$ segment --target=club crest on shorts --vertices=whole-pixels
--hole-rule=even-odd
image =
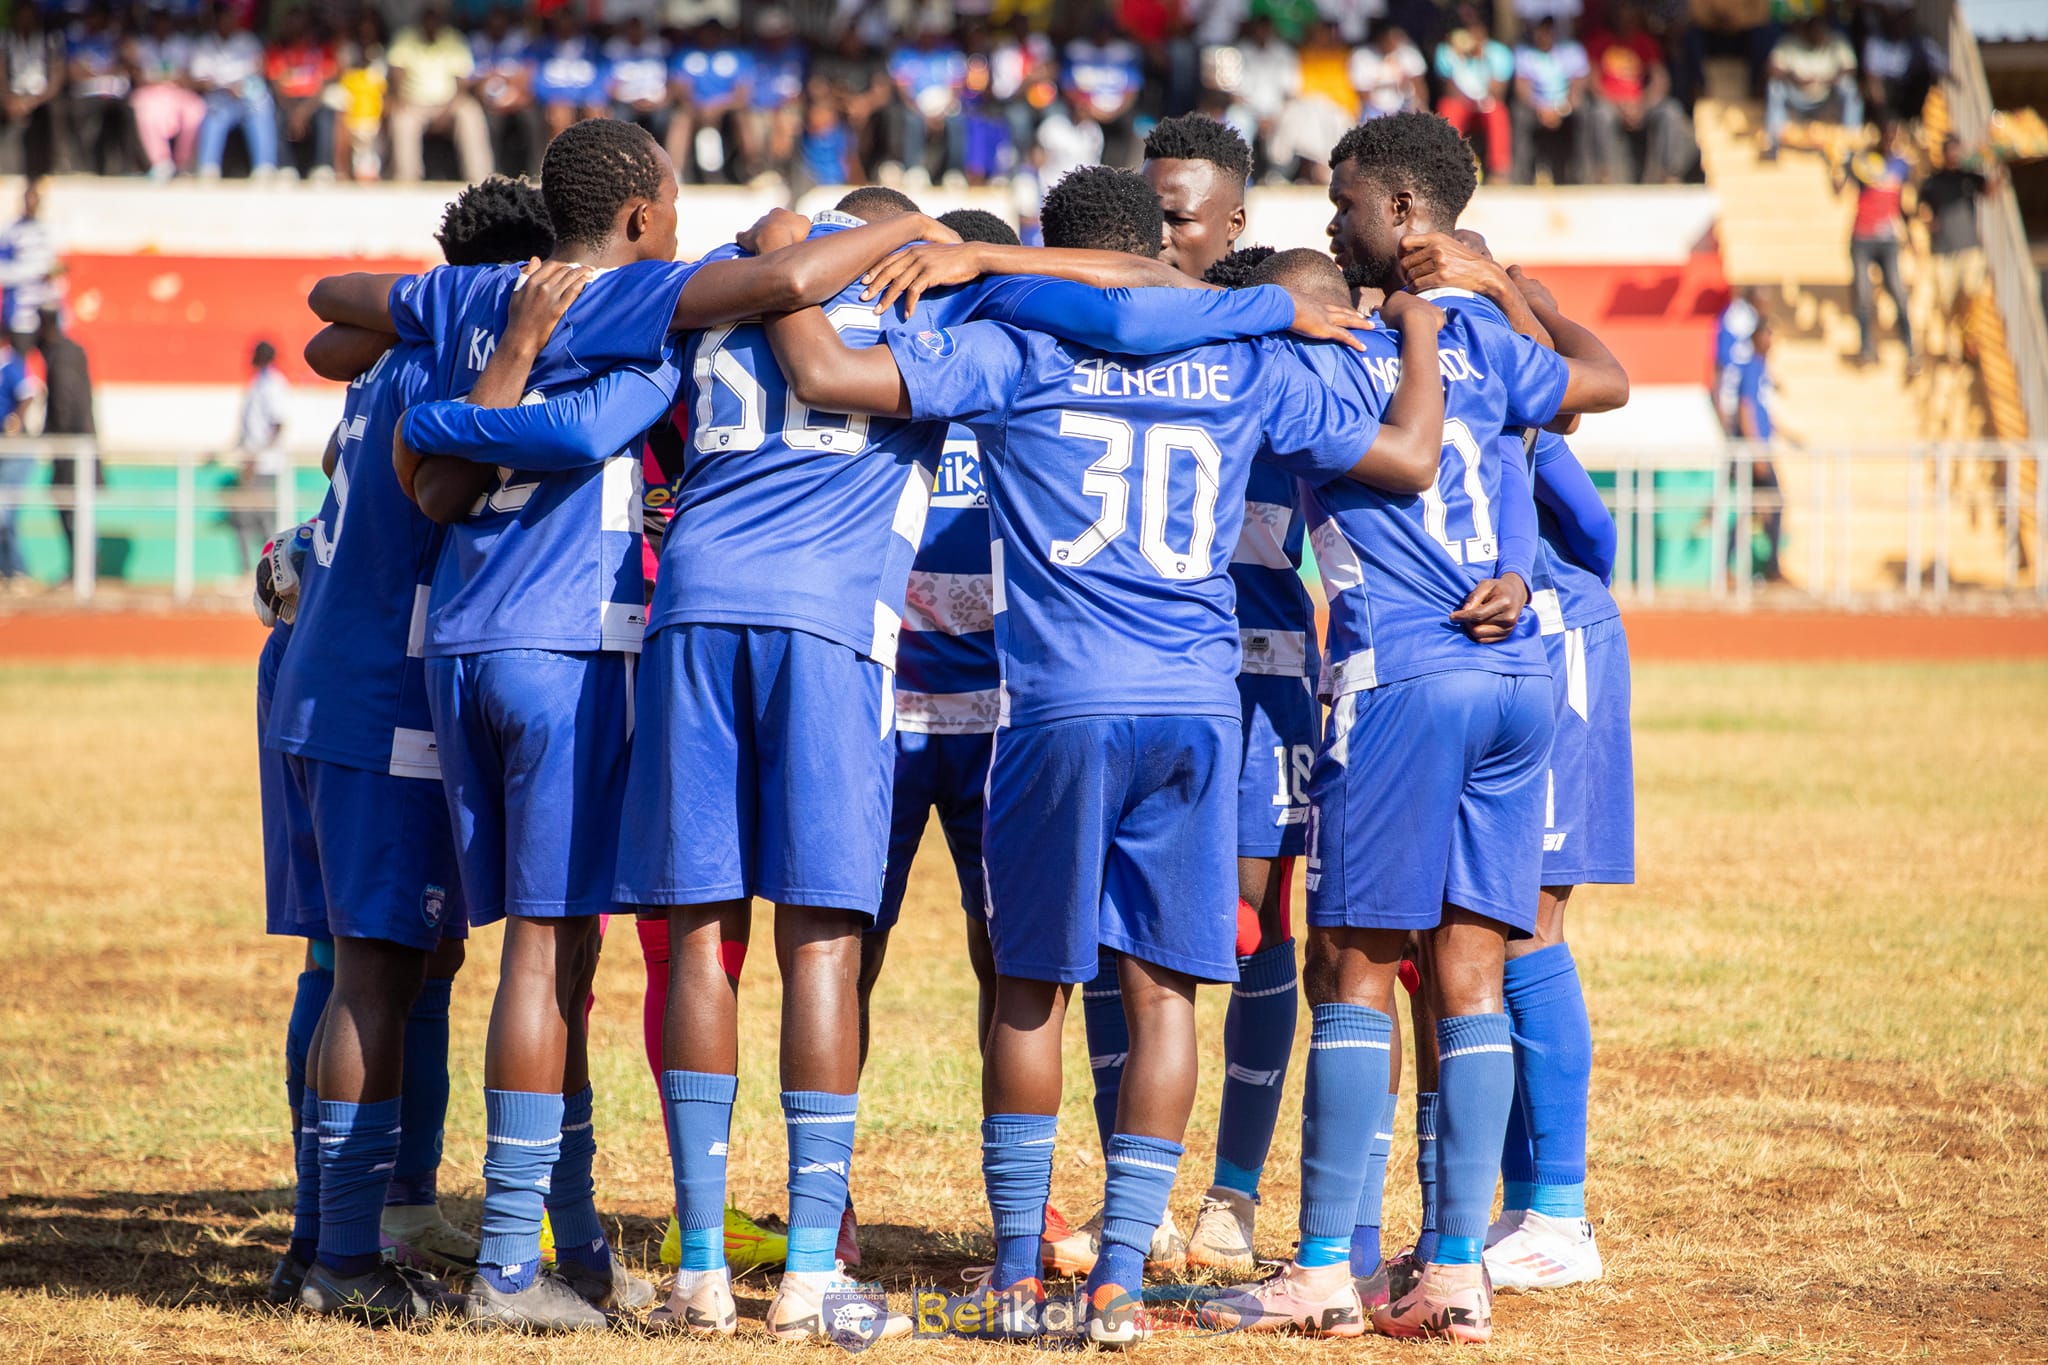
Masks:
[[[423,888],[421,899],[421,910],[424,923],[431,928],[439,928],[445,914],[447,893],[445,887],[430,884]]]
[[[918,333],[916,339],[918,344],[935,356],[944,357],[951,355],[954,350],[954,340],[949,330],[942,329],[928,329]]]

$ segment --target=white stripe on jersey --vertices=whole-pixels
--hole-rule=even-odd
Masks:
[[[1345,591],[1360,587],[1363,582],[1362,564],[1333,518],[1312,529],[1310,538],[1326,605],[1334,605],[1338,596]]]
[[[395,728],[388,771],[391,776],[439,781],[442,777],[435,736],[431,730]]]
[[[1539,623],[1539,634],[1546,636],[1563,633],[1566,627],[1557,590],[1545,587],[1532,593],[1529,606],[1536,612]]]
[[[1306,632],[1257,629],[1240,626],[1241,657],[1240,674],[1294,677],[1306,677],[1309,639]]]
[[[934,734],[977,734],[994,732],[1001,717],[1002,703],[1000,687],[976,691],[949,693],[924,693],[899,689],[896,694],[896,719],[898,728],[906,732]]]
[[[906,630],[957,636],[993,630],[993,580],[990,574],[933,572],[913,569],[908,578],[904,623]]]
[[[1375,649],[1366,649],[1341,660],[1325,659],[1318,690],[1319,696],[1327,701],[1360,691],[1372,689],[1378,685],[1375,663]]]
[[[1286,505],[1247,501],[1242,531],[1232,556],[1231,563],[1250,564],[1277,570],[1291,570],[1296,567],[1287,555],[1285,541],[1294,509]]]
[[[868,653],[869,657],[893,674],[902,620],[888,604],[878,600],[874,603],[873,634]]]
[[[422,658],[424,654],[424,643],[426,635],[431,594],[431,582],[416,585],[407,640],[406,653],[409,658]]]

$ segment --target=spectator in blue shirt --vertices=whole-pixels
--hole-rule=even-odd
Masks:
[[[613,117],[639,124],[660,142],[667,138],[671,114],[668,74],[669,46],[661,37],[649,33],[643,19],[637,14],[629,17],[605,46],[603,54]]]
[[[890,61],[890,71],[900,97],[897,143],[902,164],[913,180],[935,179],[964,162],[964,129],[959,118],[967,70],[966,56],[950,38],[950,26],[936,16],[926,16],[914,45],[899,48]],[[939,149],[937,165],[932,163],[930,150],[935,142]]]
[[[500,5],[491,9],[481,30],[472,36],[474,93],[487,118],[496,169],[503,174],[537,177],[547,137],[545,125],[533,92],[534,71],[530,59],[534,40],[515,23],[515,12]]]
[[[550,139],[580,119],[602,116],[609,111],[602,55],[595,40],[581,31],[575,12],[566,7],[556,10],[549,20],[548,37],[537,45],[529,57],[534,69],[533,86],[535,98],[543,110]]]
[[[755,22],[754,71],[750,97],[740,117],[742,179],[749,181],[768,173],[785,174],[791,169],[802,124],[800,114],[806,74],[805,50],[795,41],[793,24],[788,14],[780,9],[761,10]]]
[[[669,140],[671,156],[679,170],[698,183],[727,178],[727,171],[738,163],[737,113],[750,103],[755,70],[752,52],[734,42],[728,29],[715,20],[702,25],[675,56],[670,71],[676,107]]]
[[[1107,11],[1098,11],[1090,35],[1069,40],[1063,52],[1062,89],[1075,114],[1102,127],[1105,145],[1105,163],[1120,166],[1130,161],[1135,128],[1132,114],[1144,82],[1142,54],[1137,45],[1119,36]]]

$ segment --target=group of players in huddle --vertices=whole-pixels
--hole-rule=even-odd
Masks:
[[[736,995],[756,896],[773,902],[789,1176],[785,1268],[765,1321],[772,1337],[896,1336],[912,1324],[850,1278],[859,1243],[848,1194],[868,1004],[926,820],[936,810],[959,874],[984,1061],[982,1155],[995,1244],[980,1331],[1027,1338],[1041,1329],[1047,1277],[1083,1274],[1086,1337],[1113,1346],[1147,1336],[1146,1272],[1253,1273],[1255,1210],[1304,992],[1309,1004],[1299,1241],[1278,1271],[1202,1301],[1207,1328],[1488,1340],[1492,1293],[1597,1279],[1601,1267],[1583,1202],[1590,1030],[1562,919],[1572,886],[1634,877],[1626,641],[1606,585],[1616,531],[1559,430],[1627,400],[1627,376],[1597,339],[1455,223],[1476,187],[1471,150],[1442,119],[1413,113],[1359,126],[1333,149],[1331,251],[1238,249],[1251,155],[1232,130],[1194,115],[1156,128],[1141,172],[1083,167],[1047,195],[1042,249],[974,210],[933,221],[894,190],[860,189],[813,221],[780,210],[695,264],[676,263],[678,185],[661,147],[633,124],[591,119],[548,147],[540,187],[496,178],[463,192],[438,234],[449,265],[417,276],[335,276],[314,288],[313,368],[351,381],[323,508],[266,556],[258,602],[279,618],[258,673],[270,930],[311,940],[287,1045],[300,1185],[274,1299],[373,1322],[413,1322],[440,1308],[520,1330],[588,1330],[657,1296],[613,1256],[594,1204],[587,1019],[604,915],[635,910],[648,967],[647,1035],[674,1171],[676,1280],[649,1323],[693,1335],[735,1331],[724,1176],[738,1062]],[[447,1000],[467,929],[505,921],[486,1051],[482,1237],[449,1226],[433,1198],[447,1094]],[[1050,1207],[1064,1016],[1080,984],[1106,1178],[1100,1214],[1076,1228]],[[1196,985],[1231,982],[1214,1176],[1186,1238],[1166,1212],[1197,1090]],[[1400,1066],[1394,983],[1410,989],[1424,1229],[1415,1247],[1384,1257],[1378,1227]],[[1288,904],[1298,862],[1308,898],[1301,977]],[[1308,543],[1329,608],[1325,639],[1299,572]],[[466,1277],[455,1295],[404,1262]]]

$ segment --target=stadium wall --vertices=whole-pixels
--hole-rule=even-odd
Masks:
[[[45,201],[48,221],[67,263],[75,331],[92,356],[104,437],[110,451],[182,441],[195,450],[217,447],[231,435],[250,347],[260,337],[276,341],[298,393],[292,445],[315,452],[338,411],[339,391],[307,373],[297,354],[315,327],[303,301],[313,281],[336,270],[414,270],[432,261],[432,234],[451,190],[445,186],[163,186],[85,178],[58,182]],[[1580,441],[1590,451],[1634,443],[1709,447],[1719,439],[1704,387],[1713,326],[1725,286],[1713,237],[1716,198],[1709,189],[1482,190],[1467,218],[1503,259],[1518,262],[1552,286],[1566,311],[1594,325],[1624,359],[1635,382],[1635,400],[1624,413],[1588,423]],[[690,258],[721,244],[779,202],[769,193],[686,188],[681,250]],[[1312,189],[1268,188],[1254,194],[1247,239],[1281,246],[1323,243],[1328,202]],[[1007,191],[927,191],[928,208],[973,204],[1013,216]],[[800,210],[828,206],[840,191],[826,188],[804,197]]]

